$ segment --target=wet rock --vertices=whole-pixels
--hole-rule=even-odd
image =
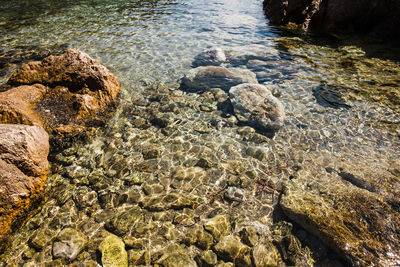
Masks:
[[[33,126],[4,124],[0,124],[0,242],[9,231],[12,224],[16,222],[16,218],[24,213],[30,206],[31,202],[39,197],[45,185],[48,169],[47,157],[49,152],[48,136],[44,129],[38,126]]]
[[[47,228],[39,228],[39,229],[35,231],[33,236],[30,239],[29,245],[34,248],[38,250],[42,250],[41,249],[49,244],[56,238],[57,234],[57,233]]]
[[[229,234],[231,230],[230,218],[229,215],[218,215],[208,220],[204,225],[204,229],[211,233],[215,240],[218,241],[223,237]]]
[[[281,128],[284,123],[285,114],[283,106],[281,102],[271,94],[271,93],[265,86],[257,84],[241,84],[230,89],[229,92],[234,109],[234,111],[239,120],[261,128],[263,129],[275,131]]]
[[[162,255],[156,262],[156,263],[166,267],[184,266],[191,267],[196,267],[197,265],[195,261],[189,257],[188,252],[187,250],[180,246],[176,244],[172,244],[168,246],[162,251]]]
[[[205,91],[214,88],[220,88],[227,91],[233,86],[244,83],[258,83],[255,74],[250,71],[246,69],[234,68],[228,68],[212,66],[208,66],[206,67],[200,67],[190,70],[185,76],[182,81],[183,85],[189,88],[194,89],[201,90]]]
[[[218,256],[225,261],[229,261],[234,262],[236,266],[251,266],[251,257],[250,253],[251,249],[247,246],[240,242],[238,237],[231,235],[223,237],[214,247],[214,250]]]
[[[57,242],[54,243],[52,249],[53,253],[53,257],[58,258],[63,258],[69,260],[74,260],[81,252],[88,242],[88,238],[82,233],[74,229],[70,228],[65,228],[58,234],[57,238]]]
[[[255,267],[269,267],[278,266],[282,263],[281,258],[279,252],[275,246],[271,243],[269,242],[267,243],[262,243],[254,247],[252,253],[253,258]]]
[[[352,265],[356,266],[379,265],[391,266],[397,264],[400,257],[399,238],[400,224],[398,219],[400,215],[398,206],[399,200],[393,190],[393,185],[398,183],[398,177],[374,162],[363,162],[357,161],[357,163],[339,163],[345,166],[340,173],[356,173],[352,175],[358,178],[354,184],[342,178],[333,168],[326,172],[316,166],[311,170],[301,169],[298,174],[298,178],[293,180],[288,183],[280,202],[281,207],[287,216],[321,239]],[[371,188],[379,188],[379,193],[371,192],[363,185],[362,180],[367,181]],[[335,163],[335,158],[327,158],[325,162]],[[397,165],[393,161],[392,166]]]
[[[125,245],[121,239],[114,235],[108,234],[103,241],[99,244],[99,249],[101,253],[101,261],[103,266],[108,267],[128,267],[128,257],[127,253],[125,249]]]
[[[215,47],[216,48],[211,48],[207,49],[196,56],[193,63],[192,62],[193,67],[203,66],[207,66],[212,65],[216,66],[220,65],[226,61],[226,57],[224,52],[221,48]]]
[[[231,64],[236,65],[245,65],[248,61],[252,60],[275,61],[279,55],[279,51],[273,47],[259,44],[249,44],[251,45],[240,46],[229,48],[225,51],[227,59]]]
[[[138,224],[140,222],[143,220],[143,215],[142,210],[138,207],[134,207],[127,210],[121,211],[123,212],[118,213],[105,224],[106,228],[117,235],[121,236],[125,234],[133,228],[135,228]]]
[[[97,203],[98,199],[97,196],[98,198],[97,192],[96,192],[85,186],[81,187],[76,191],[76,193],[74,199],[78,207],[83,208],[91,206]]]
[[[217,264],[217,256],[214,252],[210,250],[206,250],[206,251],[199,252],[201,253],[195,257],[196,262],[199,267],[209,267],[213,266]]]
[[[252,247],[256,245],[258,241],[259,237],[258,239],[257,230],[252,226],[245,226],[239,233],[240,237],[242,242],[247,245]]]
[[[303,1],[291,0],[287,1],[273,0],[264,0],[264,8],[268,17],[273,24],[285,24],[291,22],[302,25],[305,30],[307,28],[334,33],[341,32],[350,32],[371,33],[383,37],[392,37],[397,38],[397,30],[400,24],[399,16],[400,8],[396,0],[379,1],[377,0],[364,0],[356,2],[343,2],[339,0],[327,1],[316,0],[310,1]]]
[[[150,260],[151,260],[149,251],[147,250],[138,250],[140,251],[134,250],[129,250],[128,253],[128,260],[129,266],[148,265],[150,264]]]
[[[228,200],[230,201],[234,201],[241,202],[246,200],[246,198],[242,190],[238,188],[234,187],[228,187],[224,193],[224,197]]]
[[[19,123],[43,126],[50,135],[52,144],[62,146],[65,142],[71,144],[75,138],[79,138],[84,134],[89,134],[90,130],[86,125],[95,125],[96,121],[104,119],[102,114],[116,99],[119,89],[119,84],[115,76],[106,68],[83,52],[73,49],[67,49],[64,54],[57,56],[50,56],[41,61],[35,61],[24,65],[13,74],[8,83],[15,87],[5,92],[0,93],[0,123]]]

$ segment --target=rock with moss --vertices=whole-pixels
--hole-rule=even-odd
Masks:
[[[99,250],[101,253],[101,262],[104,267],[128,267],[128,258],[124,242],[118,237],[112,234],[107,234],[103,241],[99,244]]]
[[[63,258],[69,260],[74,260],[84,248],[88,242],[88,238],[82,233],[74,229],[70,228],[65,228],[59,233],[57,237],[57,241],[53,245],[52,249],[53,257],[58,258]]]
[[[109,231],[119,236],[121,236],[127,233],[132,229],[137,226],[139,222],[143,221],[143,213],[141,209],[136,206],[125,210],[122,210],[116,214],[108,221],[107,222],[105,226]]]
[[[294,179],[288,183],[280,201],[280,205],[287,216],[321,239],[351,265],[358,266],[380,265],[385,266],[393,266],[398,264],[400,256],[400,225],[399,198],[393,185],[399,184],[398,172],[399,168],[399,163],[393,160],[389,166],[372,160],[352,161],[346,159],[340,160],[327,156],[323,164],[315,164],[311,167],[304,166],[298,173],[298,178]]]

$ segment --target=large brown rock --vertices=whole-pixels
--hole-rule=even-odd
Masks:
[[[372,33],[384,37],[399,38],[398,31],[400,24],[400,5],[398,0],[362,0],[356,1],[336,0],[264,0],[264,6],[267,16],[273,24],[285,24],[289,22],[300,24],[306,29],[308,28],[313,29],[336,33],[339,32],[349,32]]]
[[[73,49],[69,49],[59,56],[50,56],[41,61],[37,61],[26,64],[16,71],[9,80],[8,84],[14,87],[5,92],[0,93],[0,123],[18,123],[43,126],[50,135],[52,143],[56,146],[63,145],[66,140],[72,141],[74,137],[77,137],[89,131],[87,127],[102,118],[103,113],[114,103],[120,88],[117,78],[105,67],[95,60],[91,59],[86,53]]]
[[[301,167],[295,178],[288,183],[280,201],[280,205],[287,216],[320,238],[353,266],[398,266],[400,262],[400,199],[398,194],[400,186],[400,164],[395,160],[388,164],[374,160],[352,161],[348,159],[339,160],[329,155],[323,155],[310,162],[306,162]]]
[[[44,187],[48,170],[48,165],[47,158],[49,151],[48,135],[42,127],[10,124],[0,124],[0,241],[4,240],[16,218],[21,215],[28,209],[32,201],[36,199]]]

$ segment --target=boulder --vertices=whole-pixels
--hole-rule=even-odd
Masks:
[[[399,38],[398,31],[400,24],[400,6],[397,0],[364,0],[356,1],[334,0],[264,0],[264,7],[267,16],[273,24],[285,24],[291,22],[302,25],[304,29],[310,28],[334,33],[341,32],[351,32],[370,33],[384,37]]]
[[[275,97],[272,94],[265,86],[257,84],[241,84],[231,88],[229,92],[234,109],[235,114],[240,121],[250,124],[263,129],[275,131],[281,128],[284,124],[285,112],[282,103]]]
[[[226,62],[226,57],[224,52],[221,48],[215,47],[217,48],[211,48],[207,49],[196,56],[192,65],[195,67],[202,66],[207,66],[212,65],[216,66],[220,65],[225,62]]]
[[[5,124],[0,124],[0,239],[5,239],[17,217],[23,214],[29,208],[31,203],[36,199],[44,188],[48,171],[48,163],[47,158],[49,151],[48,136],[46,132],[42,127],[36,126]]]
[[[400,185],[399,173],[400,165],[398,161],[392,161],[390,166],[381,161],[375,159],[350,162],[350,160],[339,161],[334,157],[326,155],[321,157],[321,160],[309,162],[301,166],[301,170],[297,173],[296,178],[289,181],[280,200],[280,205],[286,215],[312,233],[316,235],[340,255],[352,266],[395,266],[400,264],[400,199],[398,195],[398,189]]]
[[[115,101],[120,88],[118,80],[109,70],[83,52],[73,49],[67,49],[64,54],[57,56],[50,56],[40,61],[35,61],[24,65],[14,73],[8,81],[8,85],[15,87],[0,93],[0,123],[17,123],[42,126],[50,134],[51,144],[62,146],[65,142],[86,134],[89,130],[87,126],[98,124],[102,115]]]
[[[251,266],[251,257],[250,253],[251,249],[247,246],[240,242],[238,237],[231,235],[229,235],[224,237],[214,246],[214,250],[219,257],[225,261],[232,262],[237,266]]]
[[[257,79],[255,74],[250,71],[246,69],[236,68],[229,68],[214,66],[205,66],[201,67],[195,68],[189,71],[182,80],[183,85],[191,89],[201,90],[205,91],[214,88],[220,88],[227,91],[233,86],[244,83],[258,83]]]

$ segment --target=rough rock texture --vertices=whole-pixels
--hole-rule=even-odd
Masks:
[[[257,79],[255,74],[250,71],[246,69],[234,68],[229,68],[213,66],[208,66],[202,67],[195,68],[189,71],[185,76],[182,81],[183,85],[187,87],[192,89],[203,90],[209,90],[213,88],[220,88],[227,91],[233,86],[244,83],[258,83]]]
[[[101,253],[101,257],[102,265],[106,267],[124,267],[128,266],[128,256],[126,251],[124,242],[118,237],[114,235],[110,234],[99,244],[99,249]]]
[[[335,0],[264,0],[264,7],[267,15],[271,22],[275,24],[285,24],[289,22],[293,22],[302,25],[305,29],[309,28],[331,32],[355,32],[372,33],[384,37],[390,37],[399,38],[398,31],[400,24],[400,5],[397,0],[363,0],[357,1]]]
[[[0,238],[4,238],[16,218],[29,208],[30,203],[35,199],[42,190],[45,184],[48,168],[47,156],[49,152],[48,136],[44,129],[38,126],[34,126],[7,124],[0,124]]]
[[[84,134],[88,130],[87,126],[95,124],[99,120],[94,116],[103,111],[114,102],[119,91],[119,84],[116,78],[110,71],[95,60],[91,59],[87,54],[75,49],[67,49],[64,54],[57,56],[50,56],[41,61],[37,61],[26,64],[16,71],[9,80],[8,84],[15,87],[5,92],[0,93],[0,123],[18,123],[43,126],[50,135],[52,141],[56,142],[55,145],[61,145],[62,141]]]
[[[196,56],[194,60],[193,65],[195,67],[212,65],[217,66],[227,61],[224,51],[220,48],[216,47],[217,48],[211,48],[207,49]]]
[[[396,266],[400,264],[400,209],[400,200],[398,195],[400,183],[399,174],[399,163],[394,162],[387,170],[375,162],[361,162],[354,163],[345,161],[341,162],[328,156],[321,159],[325,164],[325,169],[314,166],[309,170],[305,168],[299,171],[296,177],[289,182],[281,199],[280,204],[285,214],[311,232],[318,236],[352,265],[357,266]]]
[[[264,129],[275,131],[282,127],[284,123],[285,113],[282,103],[275,97],[271,93],[265,86],[257,84],[241,84],[231,88],[229,92],[234,109],[234,111],[239,120]]]
[[[70,228],[64,228],[59,234],[57,238],[57,242],[54,243],[52,249],[54,258],[64,258],[68,260],[74,260],[84,248],[88,241],[88,238],[82,233],[74,229]]]

